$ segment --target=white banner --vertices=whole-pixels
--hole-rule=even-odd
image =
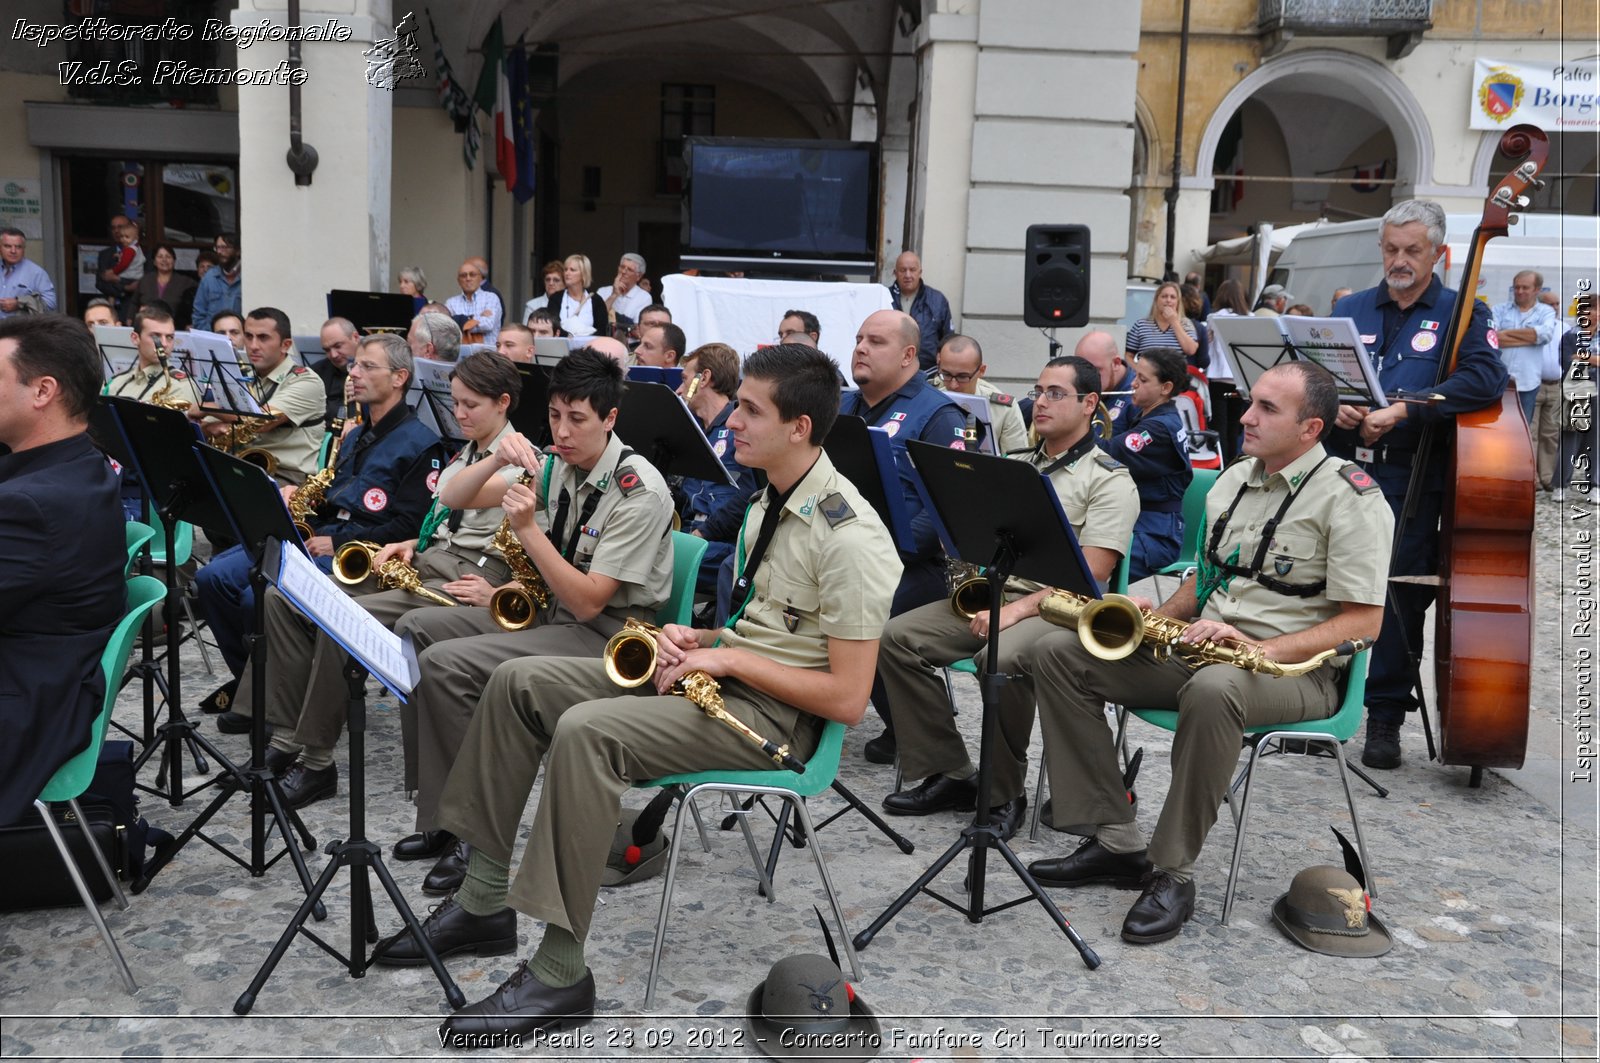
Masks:
[[[1502,130],[1518,123],[1531,123],[1548,132],[1600,129],[1600,60],[1592,58],[1573,63],[1548,62],[1544,63],[1506,62],[1480,58],[1475,61],[1470,129]]]

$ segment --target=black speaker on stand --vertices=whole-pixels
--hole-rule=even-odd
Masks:
[[[1090,232],[1087,226],[1076,224],[1055,225],[1035,224],[1028,227],[1025,239],[1024,320],[1027,325],[1048,328],[1063,326],[1076,327],[1087,324],[1089,315],[1090,247]]]

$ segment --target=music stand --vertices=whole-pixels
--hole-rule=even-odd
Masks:
[[[132,887],[136,894],[195,836],[259,877],[287,853],[307,893],[313,888],[309,871],[291,833],[291,824],[309,851],[316,843],[296,812],[285,804],[278,779],[265,765],[266,641],[264,635],[265,579],[261,571],[266,542],[288,535],[298,545],[292,522],[275,484],[259,467],[208,446],[193,444],[190,452],[199,462],[202,479],[221,508],[218,516],[229,526],[252,561],[250,580],[255,595],[254,630],[250,637],[251,682],[255,709],[250,739],[251,764],[239,769],[217,754],[237,785],[224,787],[169,847],[159,853]],[[251,794],[251,855],[248,863],[203,832],[207,823],[237,792]],[[285,849],[268,861],[266,857],[267,817],[269,806],[274,823],[284,839]],[[325,911],[318,902],[317,919],[325,918]]]
[[[992,413],[988,399],[981,395],[973,395],[950,391],[943,391],[945,396],[960,405],[976,427],[977,434],[975,440],[978,452],[993,455],[999,454],[999,444],[992,424]]]
[[[1092,597],[1100,594],[1049,481],[1028,464],[1005,458],[976,455],[914,440],[906,444],[930,500],[961,560],[985,560],[990,594],[988,644],[985,668],[979,677],[983,705],[974,820],[955,842],[853,942],[861,950],[918,894],[923,892],[979,924],[983,917],[1026,902],[1032,896],[1063,931],[1091,970],[1101,961],[1030,874],[990,820],[991,753],[998,724],[998,699],[1007,676],[997,671],[1001,611],[1007,579],[1015,575]],[[998,850],[1030,894],[989,908],[984,907],[986,856],[990,848]],[[972,849],[968,878],[969,898],[964,906],[928,888],[928,884],[961,852]]]
[[[541,337],[535,337],[535,345],[534,356],[536,363],[545,366],[552,366],[567,356],[573,348],[572,341],[566,337]]]
[[[344,675],[347,683],[350,766],[350,837],[327,848],[331,859],[244,992],[235,1001],[234,1012],[246,1015],[296,934],[303,933],[322,949],[345,962],[352,978],[362,978],[378,953],[365,954],[365,942],[377,941],[368,870],[375,871],[402,920],[420,946],[454,1009],[464,1006],[466,1000],[445,968],[383,861],[381,848],[366,838],[364,785],[365,681],[370,673],[401,701],[417,682],[417,663],[410,642],[387,630],[296,548],[269,542],[261,568],[284,596],[346,652]],[[345,956],[305,927],[306,918],[321,904],[320,899],[343,866],[352,869],[350,951]]]
[[[450,390],[450,375],[458,363],[417,357],[414,361],[415,367],[407,389],[405,400],[416,412],[421,421],[454,447],[464,446],[467,440],[453,414],[453,400]]]
[[[682,384],[683,370],[679,367],[667,367],[636,365],[627,368],[625,372],[626,380],[630,383],[650,383],[661,384],[674,391]]]
[[[898,550],[906,554],[915,550],[910,517],[906,510],[898,463],[895,458],[891,438],[884,429],[869,427],[859,416],[840,414],[822,445],[832,463],[860,492],[888,528]]]
[[[164,678],[149,655],[150,639],[146,638],[147,658],[137,666],[143,677],[160,688],[168,709],[167,721],[151,732],[153,717],[152,690],[146,685],[146,745],[134,763],[135,775],[159,748],[161,757],[155,788],[138,784],[144,791],[164,797],[174,807],[180,807],[186,797],[213,784],[213,778],[186,792],[183,787],[182,754],[186,746],[194,758],[197,773],[208,774],[209,767],[202,751],[227,766],[227,760],[186,716],[182,708],[181,677],[176,643],[181,605],[176,570],[176,528],[181,519],[197,524],[223,516],[193,454],[197,441],[194,425],[181,412],[127,398],[104,396],[98,404],[110,426],[105,434],[120,440],[120,452],[137,475],[163,531],[166,556],[163,618],[169,637],[165,653],[167,670]]]
[[[712,448],[698,420],[674,391],[663,384],[629,380],[624,386],[614,430],[626,444],[645,456],[663,476],[689,477],[724,484],[733,483],[726,469]]]
[[[103,377],[107,382],[114,376],[126,371],[138,362],[137,340],[133,336],[132,330],[125,326],[114,326],[96,325],[93,330],[94,338],[102,360]]]
[[[548,366],[526,363],[517,363],[516,367],[522,380],[522,387],[516,407],[507,417],[514,428],[537,446],[547,446],[551,441],[548,413],[548,384],[551,370]]]
[[[383,331],[406,334],[415,315],[413,297],[404,294],[333,289],[328,292],[326,298],[328,317],[344,317],[364,333]]]

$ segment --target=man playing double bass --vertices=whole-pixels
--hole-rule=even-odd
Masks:
[[[1393,402],[1380,410],[1341,405],[1328,450],[1358,462],[1378,484],[1399,522],[1424,426],[1441,418],[1450,423],[1456,414],[1482,409],[1500,400],[1509,379],[1498,353],[1487,306],[1475,304],[1469,329],[1461,341],[1456,367],[1444,381],[1438,381],[1439,360],[1450,357],[1443,344],[1457,298],[1432,271],[1445,249],[1446,216],[1439,204],[1420,199],[1394,205],[1383,217],[1380,233],[1384,283],[1345,297],[1334,306],[1333,316],[1353,318],[1387,396],[1408,392],[1440,394],[1444,399],[1430,403]],[[1368,768],[1393,769],[1401,764],[1399,733],[1407,712],[1417,707],[1414,662],[1422,652],[1424,615],[1436,594],[1431,586],[1393,582],[1385,610],[1382,636],[1372,651],[1367,684],[1368,722],[1362,761]],[[1412,517],[1404,525],[1394,552],[1394,575],[1435,575],[1441,566],[1438,545],[1447,451],[1437,446],[1417,482],[1418,497]]]

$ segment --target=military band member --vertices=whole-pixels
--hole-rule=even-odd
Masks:
[[[129,369],[115,375],[107,382],[104,393],[114,397],[126,397],[178,409],[177,403],[187,403],[187,408],[196,409],[201,405],[201,396],[190,376],[171,366],[176,331],[172,314],[157,307],[146,306],[134,316],[133,335],[137,343],[137,360]]]
[[[245,446],[265,450],[277,459],[276,477],[282,482],[298,485],[315,470],[323,437],[326,406],[325,387],[321,378],[305,367],[295,363],[289,354],[292,347],[291,326],[287,315],[275,308],[263,307],[252,311],[244,317],[245,352],[256,378],[249,386],[254,399],[271,415],[266,428],[255,435]],[[208,409],[203,430],[214,441],[241,419],[259,425],[261,418],[242,418]],[[203,414],[191,410],[191,416],[198,420]]]
[[[450,373],[454,416],[469,441],[440,473],[425,478],[434,484],[434,498],[419,536],[383,545],[369,561],[374,574],[392,558],[415,567],[424,588],[471,606],[486,606],[497,587],[511,584],[511,574],[492,540],[504,516],[499,508],[449,510],[437,496],[460,471],[491,456],[511,430],[507,417],[520,394],[521,378],[512,364],[500,354],[482,351],[459,362]],[[271,587],[266,602],[267,717],[274,729],[265,763],[283,777],[282,790],[287,803],[296,808],[336,793],[337,777],[332,751],[343,729],[348,707],[342,670],[347,654]],[[408,589],[378,590],[375,578],[350,588],[359,604],[391,629],[402,615],[429,602]],[[406,790],[416,789],[416,727],[412,702],[401,705]],[[251,687],[243,685],[235,712],[248,718],[254,710]],[[508,467],[500,472],[507,484],[514,482],[517,470]]]
[[[732,482],[728,483],[686,477],[680,484],[682,530],[708,542],[696,579],[697,590],[708,595],[715,594],[718,571],[732,549],[748,499],[761,486],[758,473],[738,463],[727,419],[735,407],[735,395],[739,382],[740,364],[737,352],[725,344],[715,343],[698,347],[683,359],[684,376],[680,391]]]
[[[837,409],[837,383],[832,360],[813,348],[787,344],[760,349],[747,360],[737,409],[729,419],[741,463],[766,470],[770,485],[752,505],[741,538],[741,607],[729,627],[709,632],[669,625],[660,638],[655,696],[620,695],[597,659],[524,658],[498,667],[483,696],[441,803],[441,823],[475,843],[467,879],[459,892],[430,916],[423,929],[440,955],[468,952],[491,955],[516,949],[518,910],[547,924],[544,937],[530,961],[489,997],[454,1014],[440,1032],[469,1044],[491,1035],[527,1034],[562,1020],[583,1022],[594,1015],[595,985],[583,952],[622,797],[633,781],[683,771],[772,768],[759,747],[667,690],[688,671],[703,670],[718,680],[727,711],[803,760],[813,753],[824,719],[855,725],[864,713],[881,631],[899,572],[897,554],[880,520],[820,449]],[[545,767],[543,789],[515,882],[508,886],[509,865],[528,797],[542,763]],[[421,952],[407,930],[380,947],[379,963],[420,964]]]
[[[883,633],[880,674],[897,713],[900,766],[906,779],[923,779],[921,786],[888,795],[882,805],[891,814],[923,815],[947,809],[971,810],[975,801],[974,769],[952,715],[938,669],[986,650],[989,616],[985,610],[968,621],[957,616],[945,600],[891,618]],[[1099,405],[1099,373],[1083,358],[1053,358],[1041,372],[1033,393],[1038,446],[1013,455],[1029,462],[1049,479],[1096,581],[1108,588],[1116,566],[1126,552],[1139,509],[1137,491],[1126,469],[1096,448],[1090,423]],[[999,714],[1001,744],[994,749],[991,796],[998,801],[993,813],[1008,839],[1023,816],[1025,777],[1034,716],[1034,693],[1030,682],[1020,681],[1004,685]],[[1056,628],[1038,617],[1038,603],[1049,590],[1033,582],[1012,579],[1002,608],[999,671],[1013,674],[1012,659]]]
[[[612,432],[622,389],[622,369],[613,359],[584,348],[567,355],[552,371],[549,384],[549,415],[553,444],[543,456],[520,434],[509,434],[490,457],[461,471],[440,495],[451,508],[502,507],[516,536],[554,598],[531,627],[503,632],[485,607],[413,609],[396,623],[396,633],[411,636],[418,653],[420,681],[412,696],[417,728],[417,843],[426,848],[426,833],[440,829],[437,800],[485,684],[498,664],[527,655],[599,656],[607,640],[631,617],[650,623],[670,593],[673,570],[670,491],[660,473]],[[448,849],[423,883],[428,892],[449,893],[464,874],[467,851],[463,843]],[[501,473],[510,466],[533,474],[532,482],[508,487]]]
[[[1234,771],[1245,726],[1326,718],[1338,707],[1346,660],[1336,659],[1300,677],[1273,677],[1219,662],[1192,670],[1176,657],[1160,660],[1143,648],[1123,660],[1105,661],[1088,651],[1072,629],[1062,628],[1038,640],[1020,667],[1033,673],[1051,782],[1053,826],[1089,838],[1071,856],[1034,862],[1029,871],[1045,886],[1104,884],[1143,891],[1123,922],[1122,937],[1132,943],[1155,943],[1175,937],[1194,911],[1194,866]],[[1242,421],[1245,458],[1224,472],[1207,495],[1200,566],[1156,612],[1188,623],[1182,641],[1229,640],[1260,647],[1270,661],[1301,662],[1349,640],[1376,638],[1382,615],[1393,518],[1376,484],[1357,465],[1328,455],[1321,443],[1338,413],[1338,388],[1331,374],[1313,363],[1295,362],[1276,366],[1258,378]],[[1105,701],[1178,710],[1169,792],[1148,847],[1124,788],[1103,713]]]
[[[1028,430],[1015,397],[1005,393],[985,379],[987,368],[980,345],[972,337],[954,333],[941,343],[937,359],[938,375],[935,385],[948,392],[982,396],[989,402],[990,425],[994,440],[993,453],[1000,454],[1028,449]]]
[[[313,533],[304,545],[320,569],[329,572],[336,549],[352,540],[394,541],[406,536],[419,525],[431,499],[431,483],[444,463],[445,451],[435,431],[422,424],[402,400],[413,367],[410,352],[402,339],[385,333],[364,339],[351,369],[352,397],[367,407],[372,421],[357,428],[342,443],[334,476],[321,507],[307,518]],[[200,608],[234,679],[242,675],[254,619],[254,592],[249,579],[251,560],[242,547],[234,546],[217,554],[196,574]],[[219,729],[240,733],[249,730],[250,719],[232,711],[219,718]],[[321,382],[314,374],[306,374],[314,393],[313,413],[320,424],[323,406]],[[254,328],[265,319],[252,313],[246,328]],[[286,497],[295,489],[284,486]]]

